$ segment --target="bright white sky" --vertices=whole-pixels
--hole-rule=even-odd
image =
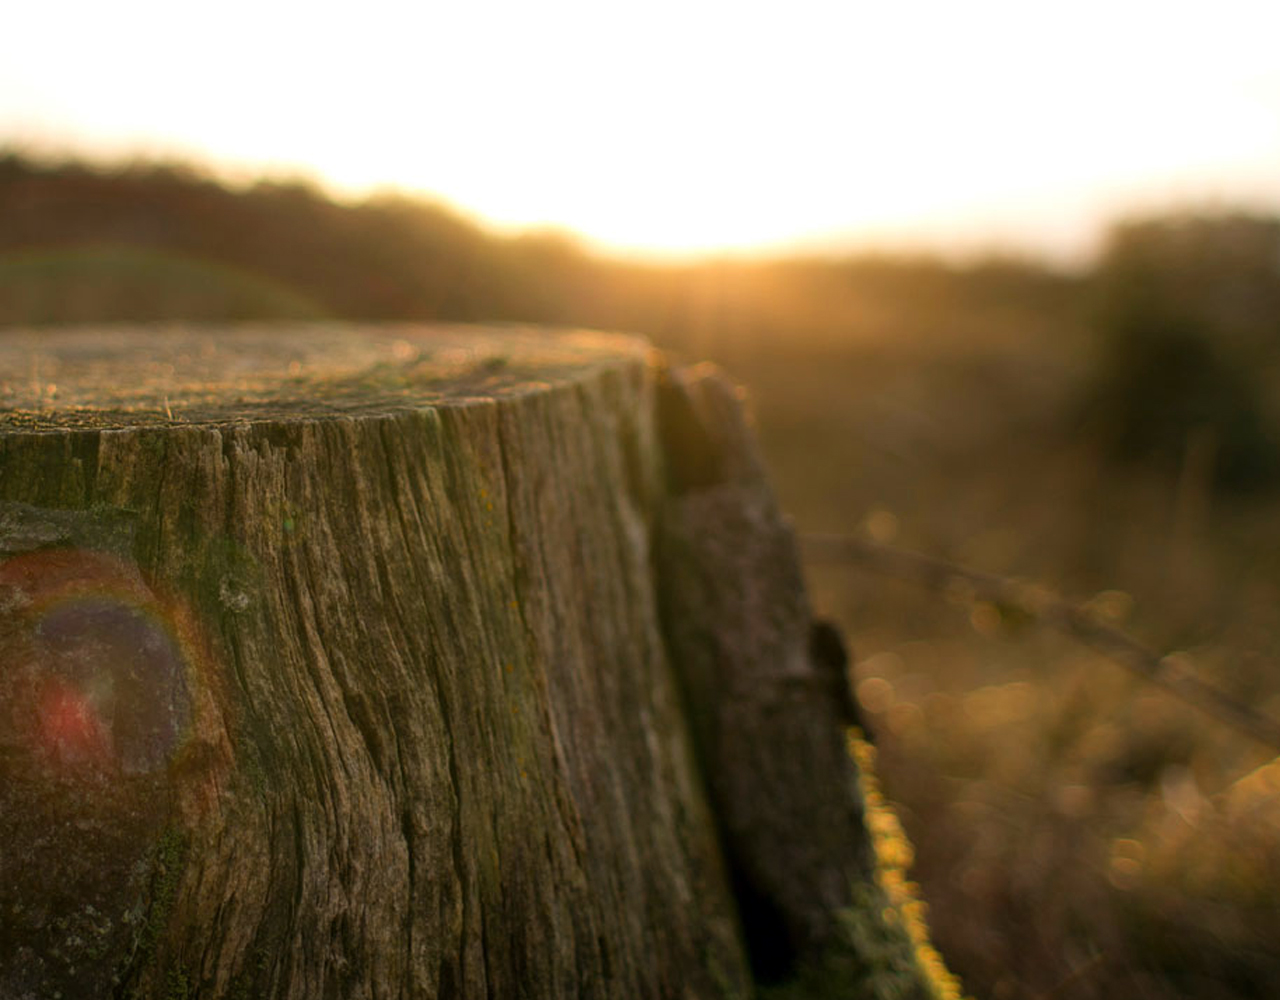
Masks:
[[[351,195],[388,185],[428,193],[496,224],[559,224],[615,249],[671,252],[874,242],[964,250],[999,245],[1069,256],[1085,251],[1105,220],[1126,209],[1209,203],[1280,209],[1280,4],[1274,0],[1081,0],[1052,4],[1013,0],[686,1],[618,4],[600,0],[456,0],[400,4],[385,0],[227,0],[199,5],[168,0],[34,0],[8,6],[0,39],[0,141],[103,154],[180,155],[235,170],[305,173]]]

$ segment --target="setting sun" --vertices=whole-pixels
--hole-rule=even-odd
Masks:
[[[196,158],[235,173],[304,173],[351,195],[389,186],[434,196],[499,226],[563,226],[613,250],[667,253],[876,244],[970,248],[1001,244],[1072,256],[1085,248],[1101,221],[1123,208],[1198,201],[1280,205],[1280,70],[1272,55],[1280,17],[1273,5],[1237,0],[1218,9],[1210,22],[1192,5],[1084,3],[1064,12],[998,0],[966,5],[804,3],[788,8],[723,2],[625,7],[574,2],[406,7],[383,0],[359,10],[293,2],[263,7],[236,0],[200,14],[151,0],[80,7],[71,34],[59,9],[31,4],[10,16],[9,49],[0,70],[0,138],[29,148]]]

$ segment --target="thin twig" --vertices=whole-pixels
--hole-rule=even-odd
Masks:
[[[845,563],[945,592],[961,587],[969,590],[975,599],[1015,609],[1033,620],[1059,629],[1200,710],[1274,750],[1280,750],[1280,723],[1189,672],[1182,656],[1162,656],[1124,632],[1101,622],[1090,611],[1062,600],[1041,587],[974,570],[914,552],[848,536],[809,535],[801,538],[805,556],[812,561]]]
[[[1091,978],[1109,958],[1108,952],[1097,952],[1081,965],[1069,973],[1047,992],[1038,994],[1035,1000],[1049,1000],[1053,997],[1060,996],[1067,988],[1075,985],[1084,979]]]

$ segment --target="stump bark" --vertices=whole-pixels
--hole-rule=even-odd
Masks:
[[[776,509],[732,388],[709,373],[668,371],[643,342],[623,337],[501,329],[317,327],[0,333],[0,997],[199,997],[743,996],[829,950],[858,884],[875,880],[854,769],[840,741],[847,691],[808,654],[809,617],[793,537]]]

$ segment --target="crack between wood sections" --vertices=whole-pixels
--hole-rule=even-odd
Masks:
[[[410,802],[412,785],[406,765],[400,731],[394,721],[388,717],[393,740],[403,799],[398,805],[401,836],[405,843],[408,879],[404,952],[407,970],[413,961],[414,902],[417,889],[417,855],[412,810]],[[402,501],[402,491],[397,486],[392,470],[391,457],[395,440],[394,421],[389,419],[378,422],[378,438],[384,453],[380,466],[383,470],[385,485],[396,514],[401,544],[407,553],[411,551],[410,535],[422,536],[423,532],[410,533],[408,524],[409,518]],[[401,603],[393,594],[388,597],[396,625],[405,639],[408,650],[413,650],[416,644],[409,629]],[[424,588],[416,558],[409,557],[410,572],[420,593]],[[413,491],[405,489],[414,507],[412,521],[421,527],[424,522]],[[445,708],[435,685],[428,677],[424,682],[430,686],[437,709],[443,718]],[[460,801],[456,781],[453,793],[455,802]],[[465,893],[465,881],[459,873],[459,885]],[[405,433],[404,440],[412,440],[412,435]],[[380,573],[386,570],[379,561]],[[451,769],[451,782],[455,780]]]
[[[84,488],[83,501],[86,507],[93,506],[100,463],[100,448],[101,430],[73,432],[71,451],[80,463]]]
[[[496,416],[497,438],[507,519],[508,548],[511,554],[512,576],[512,589],[528,655],[529,669],[543,669],[537,662],[539,658],[537,636],[528,617],[526,603],[522,598],[522,581],[530,579],[530,571],[519,543],[523,534],[518,526],[514,481],[510,458],[512,446],[504,417],[505,402],[499,399]],[[585,846],[581,823],[569,783],[563,748],[550,713],[548,684],[544,675],[540,684],[535,685],[539,698],[538,706],[540,721],[547,738],[552,759],[552,798],[563,837],[567,839],[572,851],[572,863],[579,879],[587,879],[584,860]],[[576,932],[565,944],[572,965],[577,968],[581,963]],[[548,872],[555,872],[554,862],[548,860]]]
[[[299,680],[311,686],[313,697],[300,697],[300,707],[310,720],[312,732],[327,733],[333,746],[339,746],[335,723],[324,694],[321,676],[327,668],[332,678],[333,671],[326,657],[322,664],[315,654],[315,647],[323,648],[322,635],[310,594],[305,592],[305,576],[299,565],[297,552],[286,548],[281,553],[281,583],[292,613],[294,628],[304,637],[313,634],[317,642],[304,641],[299,643]],[[337,811],[336,785],[316,754],[302,744],[294,742],[300,763],[310,772],[316,792],[321,797],[322,815],[327,830],[331,831],[329,860],[333,859],[333,848],[337,846],[340,820]],[[294,907],[288,918],[296,939],[309,872],[302,814],[296,797],[293,803],[293,844],[296,866],[296,882],[293,895]],[[314,712],[311,703],[317,699],[320,703],[321,716]],[[345,774],[350,775],[344,760],[338,761]]]
[[[220,444],[219,460],[225,473],[223,520],[223,534],[228,538],[236,538],[236,499],[246,451],[249,447],[247,425],[237,424],[213,429]],[[288,873],[282,877],[279,865],[269,864],[266,888],[256,906],[256,924],[247,938],[238,969],[232,976],[255,975],[251,970],[252,956],[264,946],[253,946],[263,935],[270,937],[274,934],[273,923],[279,917],[273,914],[273,900],[278,898],[282,881],[296,901],[301,890],[301,861],[292,874],[297,886],[290,886]],[[261,736],[257,721],[251,724],[244,716],[253,714],[254,694],[247,680],[244,649],[238,639],[241,629],[221,629],[223,648],[227,651],[240,693],[241,710],[235,720],[236,729],[244,727],[252,731],[247,733],[233,732],[233,744],[250,743],[261,767],[265,750],[260,744]],[[249,781],[263,818],[266,856],[269,860],[288,855],[283,846],[285,832],[281,828],[285,819],[268,796],[267,789]],[[267,975],[272,985],[282,972],[281,962],[273,961],[269,968],[259,967],[257,976]],[[293,837],[295,854],[300,835],[299,820],[295,809]]]
[[[164,496],[164,488],[168,475],[169,434],[163,431],[143,432],[143,434],[151,433],[161,441],[163,448],[158,460],[159,468],[158,481],[152,494],[153,498],[150,510],[150,520],[154,533],[151,543],[152,550],[149,554],[149,575],[154,575],[154,569],[159,560],[163,522],[159,512]]]
[[[556,786],[553,791],[562,828],[574,852],[574,862],[580,874],[585,877],[583,834],[576,804],[573,800],[563,745],[550,710],[548,681],[543,673],[539,687],[538,711],[551,748]],[[508,523],[508,535],[513,567],[512,587],[525,640],[532,654],[531,660],[538,661],[537,635],[528,618],[526,602],[521,599],[523,583],[533,577],[518,541],[522,536],[515,511],[513,481],[509,455],[510,448],[505,423],[498,419],[498,439]],[[539,545],[537,549],[539,562],[546,563]]]
[[[427,671],[423,681],[431,695],[444,730],[444,742],[447,748],[447,766],[454,805],[450,835],[450,853],[459,891],[462,916],[462,939],[458,943],[456,974],[459,983],[465,985],[466,959],[464,942],[467,934],[467,920],[470,903],[470,881],[462,848],[463,798],[453,731],[452,703]],[[390,470],[391,445],[387,435],[399,418],[394,415],[377,419],[378,437],[384,452],[383,466],[388,493],[395,508],[406,553],[410,551],[404,506]],[[405,803],[401,809],[401,830],[405,833],[410,877],[408,910],[411,924],[416,880],[416,864],[410,808]],[[417,593],[424,596],[431,591],[421,572],[418,558],[410,558],[408,562]],[[407,628],[398,602],[389,595],[399,627],[412,646],[416,647],[412,631]],[[393,725],[400,767],[406,790],[409,786],[400,751],[399,733]],[[444,980],[443,950],[437,988],[443,997],[447,988]],[[425,521],[414,499],[414,520],[420,528],[425,528]],[[406,940],[407,965],[412,963],[411,934]],[[483,914],[478,916],[482,934],[482,957],[487,954],[483,937]],[[421,530],[414,533],[430,545],[429,532]],[[406,441],[413,440],[413,435],[402,434]],[[412,414],[409,419],[430,419]],[[424,656],[430,650],[419,650]]]

